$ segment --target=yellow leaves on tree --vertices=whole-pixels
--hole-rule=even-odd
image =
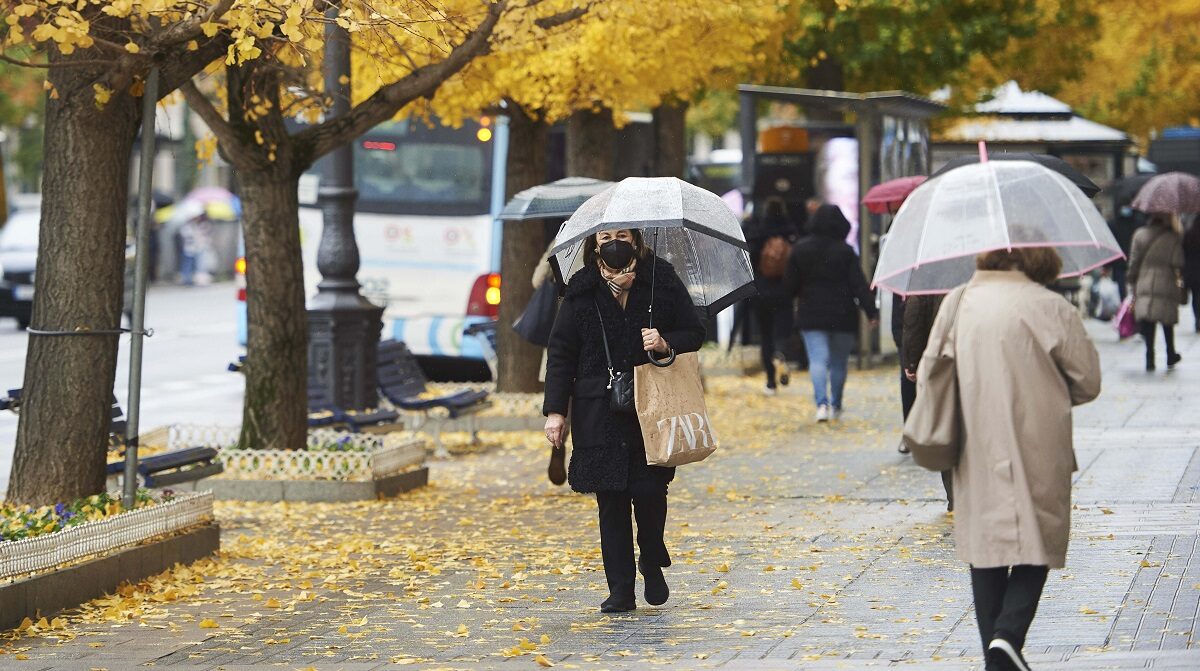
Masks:
[[[1065,85],[1059,96],[1090,118],[1122,129],[1144,139],[1153,131],[1174,125],[1196,123],[1200,108],[1200,44],[1193,28],[1200,19],[1200,3],[1195,0],[1163,0],[1151,3],[1128,3],[1115,0],[1106,0],[1097,5],[1100,21],[1100,36],[1093,46],[1091,59],[1079,80]]]
[[[452,120],[471,115],[507,98],[528,109],[538,109],[545,120],[554,122],[578,110],[603,106],[623,110],[653,107],[669,97],[687,98],[704,86],[733,84],[762,60],[762,48],[779,22],[779,3],[767,0],[715,4],[704,0],[618,0],[590,5],[587,12],[571,23],[555,27],[554,20],[577,5],[567,2],[549,2],[529,12],[514,12],[498,30],[497,42],[489,56],[479,59],[444,87],[432,104],[439,117]]]

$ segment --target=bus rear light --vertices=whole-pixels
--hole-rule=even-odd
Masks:
[[[479,276],[474,283],[468,301],[466,313],[469,316],[487,317],[493,319],[498,317],[501,298],[501,278],[499,274],[493,273]]]
[[[242,302],[246,302],[247,296],[246,288],[240,287],[237,291],[237,301]]]

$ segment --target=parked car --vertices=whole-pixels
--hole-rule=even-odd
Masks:
[[[0,308],[0,317],[11,317],[16,319],[19,328],[24,329],[31,324],[40,221],[40,194],[25,194],[14,199],[12,211],[0,233]],[[123,304],[123,314],[131,322],[134,249],[131,241],[125,248],[125,262]]]
[[[11,317],[16,319],[19,327],[23,329],[28,327],[31,322],[40,215],[40,202],[23,199],[14,203],[15,208],[0,233],[0,267],[4,268],[0,279],[0,317]]]

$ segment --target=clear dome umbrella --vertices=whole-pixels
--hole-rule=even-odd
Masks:
[[[974,272],[976,255],[989,251],[1025,247],[1053,247],[1063,259],[1062,277],[1077,276],[1124,256],[1101,214],[1079,188],[1061,174],[1030,161],[991,161],[961,167],[929,180],[913,191],[896,215],[881,252],[872,284],[902,295],[946,293],[969,280]]]
[[[673,177],[646,178],[630,177],[612,186],[582,204],[560,229],[552,249],[552,263],[560,278],[569,278],[583,266],[583,241],[600,230],[643,229],[645,240],[658,256],[670,262],[688,289],[694,304],[710,317],[730,305],[754,294],[753,271],[740,222],[718,195]]]

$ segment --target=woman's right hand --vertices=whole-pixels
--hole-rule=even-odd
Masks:
[[[544,429],[546,437],[552,446],[556,448],[563,447],[566,425],[566,420],[565,416],[555,413],[550,413],[547,418]]]

